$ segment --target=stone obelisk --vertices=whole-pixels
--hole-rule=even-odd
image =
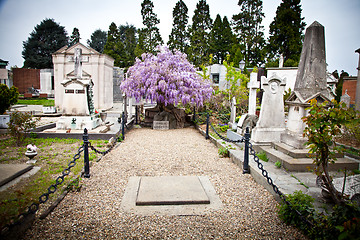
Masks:
[[[302,118],[306,116],[308,111],[306,109],[309,105],[310,100],[315,99],[320,102],[326,101],[330,101],[329,96],[329,91],[327,90],[326,69],[325,39],[324,28],[321,24],[315,21],[306,29],[305,36],[298,69],[294,90],[289,97],[286,102],[289,106],[289,110],[286,133],[281,135],[281,141],[296,148],[303,148],[306,141],[302,136],[305,127]]]

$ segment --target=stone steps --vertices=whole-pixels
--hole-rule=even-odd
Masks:
[[[309,158],[299,157],[293,157],[289,155],[270,146],[258,146],[259,151],[264,151],[271,162],[276,162],[278,161],[282,163],[282,167],[290,171],[296,171],[301,172],[308,171],[314,168],[316,164],[313,164],[313,159]],[[348,170],[359,169],[359,163],[346,158],[338,158],[334,164],[329,164],[329,171],[333,171],[346,168]],[[300,152],[298,156],[302,156],[303,153]]]

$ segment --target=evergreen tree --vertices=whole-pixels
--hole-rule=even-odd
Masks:
[[[123,62],[125,50],[124,49],[124,45],[120,40],[118,28],[114,22],[112,22],[109,27],[109,30],[107,35],[107,39],[106,43],[104,47],[104,54],[106,54],[114,58],[114,66],[120,67],[124,67],[124,62]]]
[[[233,16],[234,29],[240,43],[246,66],[256,66],[263,62],[265,57],[265,49],[264,51],[265,42],[263,30],[265,30],[261,24],[264,14],[262,11],[263,3],[262,5],[262,0],[239,0],[238,4],[241,10],[239,14]]]
[[[132,25],[127,25],[129,24],[125,25],[120,25],[119,28],[119,40],[123,43],[124,47],[124,59],[122,60],[124,64],[124,67],[129,67],[133,65],[135,61],[135,49],[137,44],[136,35],[136,28]]]
[[[214,22],[213,27],[210,33],[209,45],[210,49],[210,53],[212,54],[214,58],[213,57],[214,62],[219,63],[221,64],[226,58],[227,55],[231,53],[232,46],[234,43],[234,37],[229,23],[227,19],[227,17],[224,17],[222,21],[221,18],[219,14],[218,14]]]
[[[157,52],[155,50],[156,46],[164,44],[163,43],[163,41],[159,32],[159,30],[157,26],[156,25],[160,23],[160,21],[157,17],[157,15],[153,12],[153,8],[154,6],[151,0],[144,0],[141,5],[142,6],[141,13],[143,19],[143,23],[146,27],[142,29],[142,33],[144,38],[144,45],[142,50],[145,52],[153,53]]]
[[[68,37],[65,28],[57,23],[52,19],[44,19],[39,25],[35,26],[34,31],[30,35],[30,36],[27,40],[23,42],[23,48],[22,55],[24,59],[24,68],[34,68],[38,69],[53,68],[52,58],[52,54],[61,48],[68,44]]]
[[[80,42],[80,34],[78,28],[74,28],[71,37],[70,35],[69,46],[72,46],[79,42]]]
[[[107,38],[107,33],[108,32],[97,29],[92,34],[90,40],[88,38],[87,43],[91,48],[92,48],[99,52],[99,53],[103,53],[105,44],[106,44]]]
[[[192,20],[192,25],[190,29],[190,46],[188,54],[190,60],[195,66],[199,67],[203,64],[207,62],[209,58],[209,33],[212,27],[212,20],[210,17],[209,6],[206,2],[206,0],[201,0],[197,3]]]
[[[348,77],[349,75],[348,73],[343,70],[341,71],[340,78],[337,71],[337,70],[332,73],[332,74],[338,81],[336,85],[335,94],[335,100],[338,102],[340,102],[342,94],[343,88],[344,77]]]
[[[189,35],[187,30],[188,18],[188,9],[185,3],[181,0],[179,0],[173,10],[173,27],[170,35],[169,36],[169,40],[167,44],[171,50],[176,49],[184,53],[185,53],[188,47],[189,41]]]
[[[303,32],[306,25],[303,21],[304,18],[301,17],[302,8],[301,10],[300,0],[283,0],[281,4],[277,7],[276,15],[273,21],[270,25],[269,35],[270,34],[268,47],[273,56],[277,55],[282,54],[284,58],[284,62],[290,59],[296,62],[298,62],[300,58],[302,48]]]

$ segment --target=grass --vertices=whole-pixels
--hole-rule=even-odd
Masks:
[[[308,189],[309,189],[309,187],[294,175],[292,174],[291,173],[291,177],[295,178],[299,183],[301,185]]]
[[[7,223],[18,216],[20,213],[24,212],[31,203],[39,201],[39,197],[44,193],[46,193],[49,186],[55,183],[57,177],[62,175],[62,171],[67,168],[68,164],[73,158],[82,144],[82,141],[77,139],[64,139],[54,138],[56,139],[27,138],[22,146],[16,147],[14,139],[2,139],[0,147],[0,164],[9,163],[9,164],[24,163],[28,160],[24,154],[27,144],[32,144],[38,146],[38,154],[35,158],[37,161],[35,165],[42,168],[36,174],[28,178],[22,180],[14,186],[4,191],[0,192],[0,230]],[[49,202],[51,202],[61,194],[61,189],[71,182],[72,177],[67,176],[62,184],[58,186],[58,190],[54,194],[50,194]],[[83,165],[84,156],[82,152],[80,158],[76,161],[76,165],[71,170],[74,176],[81,172]],[[91,141],[93,144],[105,146],[101,148],[96,147],[101,151],[107,150],[104,141],[101,140]],[[101,156],[89,149],[89,159],[92,161]]]
[[[15,104],[26,105],[41,105],[50,106],[54,106],[54,100],[50,99],[42,98],[36,98],[34,99],[18,99],[17,103]]]

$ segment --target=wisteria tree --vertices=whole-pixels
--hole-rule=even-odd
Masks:
[[[177,105],[181,102],[184,106],[189,103],[198,106],[202,106],[205,101],[210,99],[213,90],[209,81],[202,78],[196,71],[193,65],[188,62],[185,54],[175,50],[173,54],[168,48],[158,46],[156,50],[160,51],[155,55],[147,53],[142,54],[141,59],[137,59],[134,65],[128,69],[127,77],[121,84],[120,89],[129,97],[133,97],[138,101],[142,98],[150,100],[157,103],[161,111],[168,105]]]

